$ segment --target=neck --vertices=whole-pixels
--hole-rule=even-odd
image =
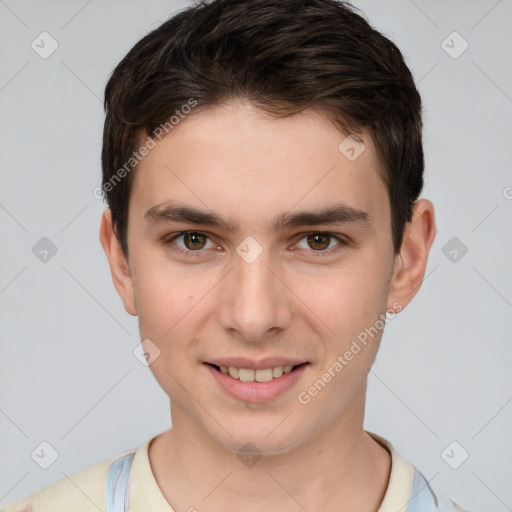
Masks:
[[[176,510],[197,510],[212,512],[243,510],[247,511],[304,509],[310,512],[330,510],[347,511],[376,512],[383,500],[388,484],[391,467],[391,458],[389,452],[363,430],[364,400],[342,419],[330,424],[328,428],[289,451],[275,455],[262,456],[255,464],[246,466],[240,462],[236,454],[220,445],[182,411],[173,405],[173,427],[154,438],[149,447],[149,458],[155,478],[166,500]]]

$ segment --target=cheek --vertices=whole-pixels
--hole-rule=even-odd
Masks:
[[[382,289],[386,284],[387,272],[379,271],[371,273],[366,269],[373,268],[368,261],[362,261],[361,266],[357,265],[349,270],[336,272],[336,276],[325,280],[325,285],[318,294],[311,296],[311,308],[328,328],[321,327],[325,335],[322,340],[324,349],[314,373],[304,389],[300,390],[302,394],[297,397],[299,403],[308,410],[312,417],[321,416],[324,423],[329,424],[359,396],[363,399],[365,382],[377,352],[385,323],[382,317],[386,304]]]
[[[173,266],[163,259],[141,254],[133,264],[133,274],[138,316],[141,329],[151,330],[152,334],[160,338],[185,325],[187,316],[205,293],[204,289],[208,286],[207,277],[193,274]]]
[[[149,339],[157,347],[159,356],[149,367],[163,389],[169,394],[181,393],[172,375],[180,382],[189,378],[188,372],[191,366],[198,357],[200,346],[197,336],[210,316],[208,312],[211,307],[211,298],[208,293],[219,279],[210,278],[204,273],[195,272],[178,269],[167,262],[161,264],[154,260],[151,264],[138,267],[134,275],[140,336],[141,340]]]
[[[378,258],[371,255],[360,253],[345,265],[341,265],[335,268],[330,272],[307,277],[301,276],[296,280],[297,286],[294,291],[323,323],[327,333],[338,340],[346,340],[348,336],[356,336],[360,330],[373,325],[386,306],[388,283],[388,269]]]
[[[194,357],[194,338],[199,320],[197,316],[201,305],[198,301],[204,293],[195,288],[195,281],[176,273],[157,265],[149,265],[136,272],[135,283],[140,340],[151,340],[150,346],[158,355],[151,363],[149,368],[162,389],[170,396],[179,398],[183,392],[179,383],[187,380],[186,368],[189,367]],[[192,390],[189,384],[186,389]]]

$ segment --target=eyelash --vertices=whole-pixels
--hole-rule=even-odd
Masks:
[[[164,244],[170,248],[171,250],[187,257],[201,257],[204,252],[204,249],[192,250],[185,250],[178,247],[171,242],[187,234],[192,233],[202,235],[206,237],[210,240],[210,237],[205,233],[193,230],[189,230],[178,233],[169,236],[164,239]],[[323,257],[331,255],[344,247],[349,245],[349,242],[344,238],[332,233],[319,231],[310,232],[304,233],[297,243],[301,241],[305,238],[311,235],[319,235],[328,236],[335,239],[339,242],[334,248],[315,251],[314,250],[306,251],[313,253],[315,257]]]

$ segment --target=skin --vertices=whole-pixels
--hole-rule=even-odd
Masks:
[[[136,172],[129,207],[128,236],[129,261],[123,255],[107,208],[101,222],[100,239],[108,259],[113,281],[128,313],[138,316],[141,339],[150,339],[161,352],[149,368],[172,402],[172,428],[153,439],[148,450],[152,470],[166,500],[178,511],[196,507],[199,511],[322,510],[375,512],[383,500],[390,473],[390,454],[363,430],[367,376],[378,350],[382,330],[306,405],[298,402],[298,393],[306,390],[346,352],[357,335],[375,324],[381,313],[403,310],[420,287],[435,234],[434,207],[425,198],[415,202],[413,219],[407,226],[399,255],[393,254],[389,199],[373,143],[367,133],[357,134],[367,147],[353,162],[337,149],[346,137],[319,113],[311,109],[289,118],[273,119],[245,101],[236,100],[196,113],[185,119],[144,158]],[[292,389],[271,400],[253,404],[227,395],[202,363],[219,356],[245,356],[255,360],[268,356],[291,357],[310,362]],[[276,231],[269,229],[270,223],[280,213],[319,209],[341,203],[365,211],[372,221],[337,225],[307,225]],[[148,209],[172,200],[217,213],[239,226],[235,232],[191,223],[151,223],[143,215]],[[235,250],[250,235],[264,250],[256,260],[248,264]],[[254,443],[262,457],[251,468],[242,464],[236,454],[247,442]],[[333,236],[325,243],[308,241],[308,233],[331,233],[349,242],[344,246]],[[170,236],[187,230],[203,232],[196,245],[182,237],[169,242]],[[196,253],[191,257],[180,255],[171,248]]]

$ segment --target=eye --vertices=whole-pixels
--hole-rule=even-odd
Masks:
[[[335,240],[339,242],[334,247],[340,248],[349,244],[344,239],[336,235],[330,233],[317,232],[306,234],[295,247],[308,249],[308,248],[313,250],[307,252],[316,252],[318,256],[323,256],[331,253],[337,250],[337,249],[332,250],[331,242]],[[299,245],[302,240],[305,240],[307,245],[306,247]]]
[[[196,231],[187,231],[172,235],[165,240],[165,244],[169,246],[171,249],[188,256],[197,256],[193,252],[201,253],[203,249],[207,249],[217,247],[209,238],[206,234]],[[175,242],[181,240],[183,245]],[[210,242],[210,246],[208,246],[208,241]]]
[[[187,231],[176,233],[169,236],[164,240],[164,244],[172,250],[184,256],[197,257],[204,256],[206,252],[202,249],[219,249],[219,246],[211,241],[207,234],[197,231]],[[341,237],[330,233],[320,232],[306,233],[294,247],[295,248],[303,249],[310,254],[317,256],[327,256],[348,245],[348,241]],[[333,248],[333,244],[334,240],[338,242]]]

